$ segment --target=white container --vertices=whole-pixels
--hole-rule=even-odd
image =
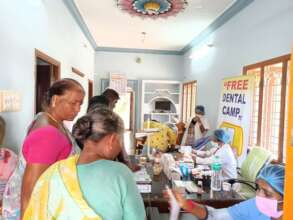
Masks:
[[[223,182],[222,187],[224,192],[225,191],[231,191],[231,184],[226,182]]]
[[[180,153],[187,154],[191,154],[192,152],[192,147],[190,146],[181,146],[179,150]]]

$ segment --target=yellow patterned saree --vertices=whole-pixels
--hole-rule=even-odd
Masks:
[[[54,164],[44,172],[44,174],[40,177],[35,186],[28,206],[24,214],[23,220],[56,220],[54,219],[63,220],[67,219],[74,220],[103,220],[89,206],[84,199],[79,185],[76,168],[78,157],[77,155],[68,158],[68,159],[60,161]]]

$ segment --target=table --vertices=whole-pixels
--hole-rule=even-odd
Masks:
[[[154,134],[158,132],[160,132],[161,129],[159,128],[145,128],[143,131],[135,133],[135,137],[137,141],[136,140],[136,145],[135,145],[136,147],[139,139],[144,142],[145,142],[146,139],[147,143],[147,156],[150,157],[151,157],[151,153],[150,151],[151,149],[150,144],[151,140],[150,142],[150,137]]]
[[[145,206],[146,207],[157,207],[160,213],[169,213],[169,206],[168,201],[164,198],[162,193],[165,189],[165,185],[168,185],[171,189],[171,182],[163,172],[158,176],[154,176],[152,170],[152,165],[150,164],[145,167],[147,171],[151,177],[152,181],[152,193],[141,193]],[[223,208],[228,207],[240,202],[245,201],[240,195],[233,191],[228,191],[230,192],[225,191],[213,192],[213,198],[211,198],[209,190],[205,189],[205,193],[201,194],[194,194],[196,193],[187,194],[187,198],[193,200],[198,203],[214,207],[215,208]]]

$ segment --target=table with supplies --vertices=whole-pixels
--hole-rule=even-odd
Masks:
[[[190,180],[184,181],[180,180],[180,173],[178,176],[178,170],[173,172],[166,170],[163,164],[162,172],[157,175],[154,175],[154,161],[148,161],[147,157],[141,156],[132,156],[131,158],[132,162],[137,163],[142,160],[142,169],[139,174],[135,174],[135,178],[140,180],[137,184],[141,193],[145,206],[146,207],[157,207],[160,213],[169,213],[169,207],[168,200],[163,196],[163,192],[166,188],[166,185],[172,188],[181,189],[187,199],[191,199],[196,202],[202,204],[214,207],[215,208],[223,208],[231,206],[244,200],[238,193],[233,190],[229,188],[228,191],[211,191],[206,183],[203,182],[203,179],[199,180],[199,181],[192,176]],[[164,162],[165,166],[172,167],[171,163],[173,162],[172,160],[168,161],[169,160],[165,158],[168,162]],[[171,156],[176,158],[180,158],[180,155],[164,154],[170,159]]]

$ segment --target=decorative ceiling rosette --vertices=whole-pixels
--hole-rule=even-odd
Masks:
[[[133,16],[138,16],[142,18],[154,18],[152,19],[161,18],[166,18],[170,16],[175,16],[180,12],[184,10],[187,5],[188,4],[186,0],[117,0],[117,6],[122,10],[128,13]]]

